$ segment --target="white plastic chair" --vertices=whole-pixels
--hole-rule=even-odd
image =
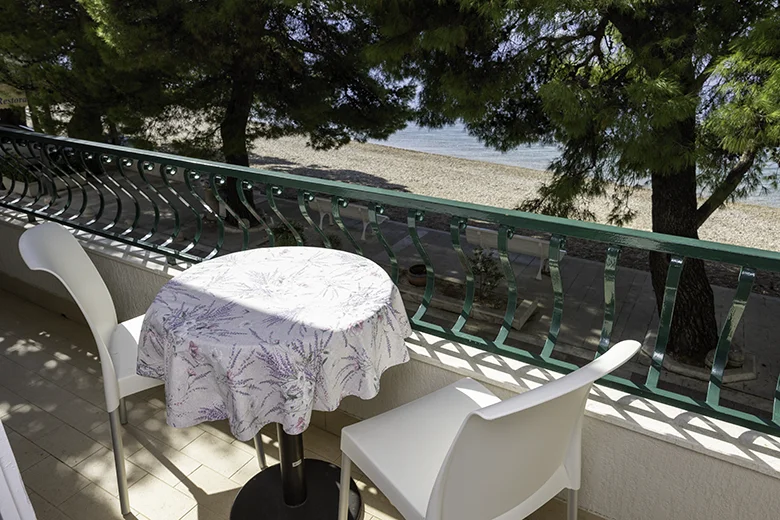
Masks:
[[[641,347],[637,341],[623,341],[584,367],[538,388],[502,401],[478,382],[467,378],[393,410],[343,429],[341,439],[342,458],[340,492],[339,520],[347,520],[351,461],[355,462],[407,520],[517,520],[525,518],[564,489],[569,489],[568,519],[575,520],[577,515],[577,491],[580,487],[581,463],[581,432],[585,406],[592,384],[628,361]]]
[[[162,381],[137,375],[136,368],[139,336],[144,314],[119,324],[112,298],[103,280],[91,260],[75,238],[64,227],[54,223],[43,223],[24,232],[19,241],[21,256],[30,269],[49,272],[61,281],[80,308],[93,334],[98,350],[101,366],[118,482],[121,511],[123,515],[129,514],[130,510],[120,425],[128,423],[124,398],[149,388],[161,385]]]

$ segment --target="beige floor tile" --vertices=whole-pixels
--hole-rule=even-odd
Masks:
[[[145,520],[145,517],[134,510],[131,502],[131,514],[123,517],[121,513],[119,499],[105,491],[95,484],[91,484],[86,487],[60,505],[59,509],[72,518],[78,520]]]
[[[324,430],[336,435],[340,435],[341,430],[345,427],[359,422],[359,419],[356,418],[339,410],[336,410],[332,412],[325,413],[325,426]]]
[[[542,506],[528,517],[528,520],[555,520],[567,518],[567,505],[565,501],[557,498],[554,498]],[[603,520],[602,518],[594,514],[581,509],[578,512],[578,520]]]
[[[311,451],[307,449],[304,449],[304,457],[308,459],[311,459],[320,460],[334,464],[334,462],[328,459],[322,455]]]
[[[0,354],[12,361],[32,371],[37,371],[48,361],[54,359],[52,353],[46,350],[45,346],[35,338],[24,334],[20,338],[8,338],[11,340],[0,345]]]
[[[365,476],[354,471],[352,477],[360,491],[366,512],[381,520],[405,520],[397,510],[373,483]]]
[[[231,443],[235,440],[230,430],[228,420],[223,420],[221,421],[205,422],[197,425],[197,427],[226,442]]]
[[[125,427],[121,427],[124,453],[126,458],[143,448],[142,443],[135,436],[133,431]],[[102,445],[109,449],[113,449],[109,422],[106,421],[86,434],[96,440]]]
[[[60,407],[68,403],[69,399],[74,396],[60,387],[36,375],[32,372],[26,371],[26,380],[25,385],[19,385],[13,388],[14,391],[31,403],[48,412],[52,413]]]
[[[279,458],[278,443],[272,438],[263,432],[262,436],[264,449],[266,457],[267,463],[269,466],[279,462]],[[234,440],[232,445],[251,455],[256,458],[256,449],[253,441],[244,441]]]
[[[105,401],[104,385],[100,377],[87,375],[84,377],[75,378],[64,386],[64,388],[102,410],[106,408]]]
[[[128,399],[139,399],[145,401],[152,406],[159,409],[165,408],[165,388],[163,384],[143,391],[128,397]]]
[[[54,351],[54,357],[80,369],[86,373],[99,378],[102,374],[98,353],[94,340],[88,329],[84,326],[85,336],[82,341],[71,341],[66,338],[57,336],[53,338],[52,347]]]
[[[255,445],[253,440],[247,441],[242,441],[235,439],[231,444],[244,451],[251,454],[255,454]],[[269,437],[263,434],[264,444],[266,451],[269,447],[273,448],[275,441]]]
[[[260,469],[259,465],[256,458],[246,463],[246,464],[229,478],[242,486],[258,473]],[[304,454],[306,458],[311,458],[331,462],[320,455],[304,449]],[[270,456],[268,452],[266,454],[266,458],[268,466],[272,466],[279,463],[278,458]]]
[[[174,488],[198,501],[198,505],[217,513],[228,515],[236,495],[240,489],[240,485],[205,466],[201,467],[187,477],[187,481],[177,484]]]
[[[21,435],[33,441],[64,424],[61,420],[31,404],[23,404],[14,407],[8,415],[3,418],[3,423]]]
[[[8,431],[7,435],[20,472],[22,472],[32,466],[45,459],[48,455],[46,451],[14,431]]]
[[[113,451],[101,447],[100,450],[88,457],[74,468],[79,473],[112,495],[118,497],[118,486]],[[125,459],[125,468],[128,484],[130,486],[145,476],[147,472],[131,462]]]
[[[231,476],[230,479],[239,485],[242,486],[257,474],[260,470],[259,465],[255,459],[248,462]],[[278,461],[271,461],[269,457],[267,460],[269,466],[278,463]]]
[[[31,490],[28,489],[28,494],[37,519],[38,520],[71,520],[60,510],[45,500],[39,495]]]
[[[177,484],[199,467],[201,463],[164,444],[160,441],[144,440],[146,447],[129,456],[129,460],[157,478],[172,486]]]
[[[320,411],[313,411],[310,418],[310,425],[317,427],[321,429],[325,429],[326,425],[326,412]]]
[[[9,414],[12,408],[24,404],[29,404],[29,402],[20,396],[4,386],[0,385],[0,418],[2,418]]]
[[[175,489],[152,475],[147,475],[130,487],[129,491],[132,508],[137,510],[151,520],[170,520],[179,519],[190,511],[196,504],[194,499]]]
[[[140,398],[138,395],[129,396],[126,400],[126,405],[128,413],[128,422],[133,425],[138,425],[151,418],[160,411],[160,408],[154,407],[147,400]]]
[[[303,433],[303,438],[304,448],[322,456],[327,460],[334,462],[339,461],[341,457],[340,442],[338,437],[321,429],[314,427],[310,427]]]
[[[366,510],[366,514],[370,515],[374,520],[404,520],[404,517],[397,512],[393,513],[387,513],[380,511],[367,507]]]
[[[3,386],[18,395],[24,397],[20,391],[24,389],[30,376],[38,377],[27,369],[5,357],[0,355],[0,380]]]
[[[67,392],[69,397],[66,403],[57,407],[51,413],[64,422],[84,433],[87,433],[107,420],[108,415],[105,411],[74,395]]]
[[[157,410],[154,415],[146,418],[135,423],[136,427],[143,432],[161,441],[178,450],[180,450],[206,432],[196,427],[184,428],[175,428],[168,425],[165,421],[165,414],[163,410]]]
[[[197,507],[191,510],[188,514],[184,516],[181,520],[229,520],[229,513],[227,514],[216,513],[198,505]]]
[[[22,477],[25,484],[48,502],[56,507],[85,487],[90,484],[89,480],[82,476],[66,465],[53,457],[48,457],[42,461],[24,471]]]
[[[38,367],[36,374],[46,380],[63,388],[67,387],[81,371],[81,370],[55,358],[51,358]]]
[[[36,444],[61,461],[71,467],[74,467],[91,455],[104,448],[96,441],[68,425],[63,425],[36,440]]]
[[[228,478],[248,462],[254,456],[233,445],[220,439],[209,433],[204,433],[180,451],[198,461]]]

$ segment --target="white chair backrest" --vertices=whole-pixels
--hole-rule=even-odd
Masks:
[[[75,237],[61,225],[49,222],[38,225],[25,231],[19,241],[19,248],[22,258],[30,269],[49,272],[61,281],[80,308],[94,336],[98,349],[105,383],[117,380],[108,347],[111,336],[118,323],[113,300],[101,276],[88,256]]]
[[[426,520],[514,520],[524,518],[564,488],[578,489],[580,485],[580,451],[582,420],[588,395],[593,383],[628,361],[642,347],[637,341],[624,341],[614,346],[606,353],[582,368],[543,386],[473,412],[465,419],[440,470],[428,506]]]

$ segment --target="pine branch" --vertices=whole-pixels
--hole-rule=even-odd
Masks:
[[[755,150],[749,150],[743,153],[739,161],[729,172],[723,182],[719,185],[702,205],[696,210],[696,223],[697,229],[719,208],[736,189],[739,185],[748,171],[752,166],[756,158],[756,154]]]

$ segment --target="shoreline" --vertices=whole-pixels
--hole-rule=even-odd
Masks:
[[[513,209],[525,200],[534,196],[542,183],[551,178],[551,174],[545,171],[410,150],[372,143],[351,143],[335,150],[316,151],[306,146],[304,138],[287,137],[274,140],[257,140],[250,145],[251,165],[255,167],[414,193],[424,195],[509,209]],[[774,224],[780,221],[780,208],[737,202],[721,208],[712,215],[699,230],[700,239],[773,251],[780,251],[780,227]],[[651,189],[639,188],[632,196],[628,206],[638,214],[626,228],[651,231]],[[590,201],[588,206],[596,215],[596,222],[606,223],[610,201],[606,197]]]

